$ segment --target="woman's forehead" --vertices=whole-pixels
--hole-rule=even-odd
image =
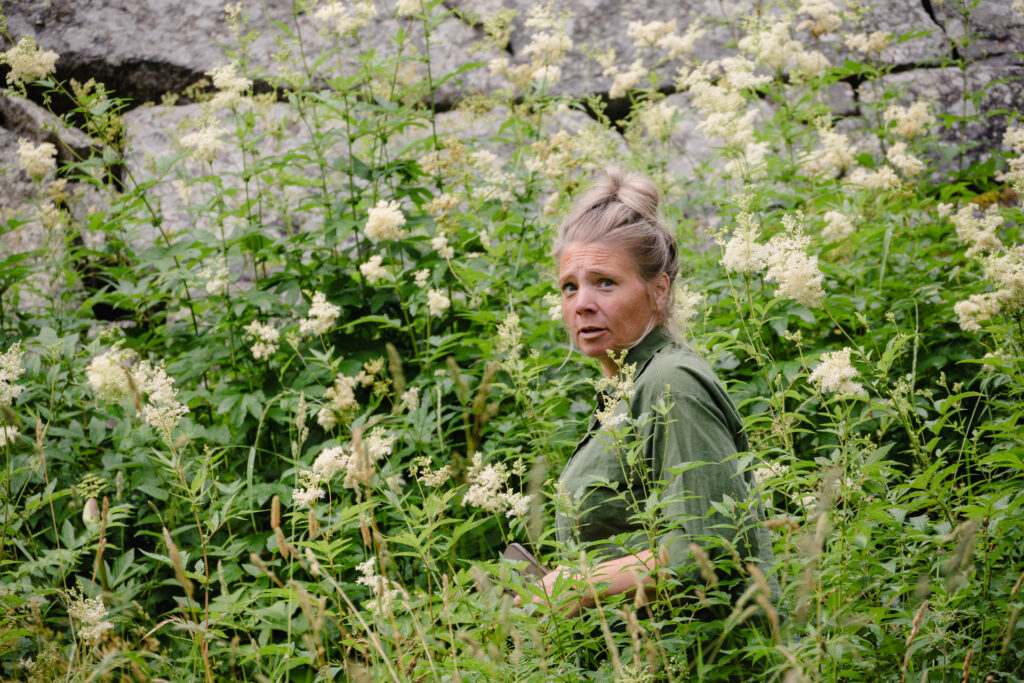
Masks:
[[[568,271],[586,270],[614,270],[633,269],[633,264],[627,251],[621,248],[599,243],[571,243],[564,250],[559,261],[559,275],[568,274]]]

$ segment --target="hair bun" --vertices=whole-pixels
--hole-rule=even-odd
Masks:
[[[598,186],[605,182],[609,192],[615,199],[635,212],[641,217],[651,223],[659,223],[660,192],[652,180],[646,176],[637,174],[626,174],[619,167],[611,166],[604,169],[605,178],[598,182]]]

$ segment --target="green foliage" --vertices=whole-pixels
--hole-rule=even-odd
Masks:
[[[5,238],[37,226],[46,241],[38,251],[0,251],[0,349],[9,350],[0,373],[3,466],[0,541],[0,662],[5,676],[33,679],[442,680],[694,680],[1019,680],[1024,653],[1020,630],[1024,488],[1024,298],[1019,159],[1003,177],[1004,153],[975,163],[975,142],[942,143],[938,131],[988,118],[893,110],[912,103],[885,88],[877,51],[820,69],[782,64],[747,39],[765,27],[730,26],[748,63],[711,67],[645,47],[647,75],[626,87],[627,112],[613,121],[601,99],[553,95],[551,70],[564,55],[537,50],[527,64],[505,68],[507,90],[463,99],[455,112],[438,116],[431,104],[439,87],[456,87],[479,66],[438,74],[432,36],[447,9],[430,1],[402,24],[388,53],[365,50],[358,32],[312,39],[282,24],[280,73],[229,73],[213,94],[191,89],[193,118],[170,132],[176,144],[164,158],[139,160],[125,144],[121,101],[101,85],[38,81],[30,86],[76,102],[66,117],[98,140],[94,153],[40,179],[34,206],[0,216]],[[693,574],[659,575],[652,604],[619,595],[575,617],[539,605],[515,606],[504,586],[530,594],[496,558],[509,540],[526,541],[549,564],[586,564],[557,545],[552,532],[557,480],[591,411],[596,362],[567,354],[549,252],[554,229],[580,187],[609,162],[650,174],[666,192],[665,214],[682,244],[686,336],[726,381],[744,416],[753,451],[737,456],[758,482],[751,501],[713,501],[713,511],[730,520],[762,504],[775,547],[777,592],[742,557],[694,555]],[[722,143],[707,159],[690,159],[672,132],[688,117]],[[854,82],[861,89],[857,113],[834,121],[827,93]],[[695,106],[685,113],[663,97],[665,64],[681,67],[675,86],[689,91]],[[654,526],[662,502],[654,494],[637,514]],[[238,17],[236,63],[244,66],[249,40]],[[255,95],[250,76],[273,90]]]

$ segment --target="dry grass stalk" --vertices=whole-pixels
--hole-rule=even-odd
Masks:
[[[913,617],[911,633],[907,636],[905,648],[906,652],[901,667],[902,676],[901,683],[906,680],[906,675],[911,655],[911,647],[919,632],[920,626],[923,620],[924,613],[928,605],[927,599],[920,606]]]
[[[194,592],[192,581],[187,577],[179,549],[173,541],[167,528],[163,527],[163,534],[177,579],[182,586],[188,598],[192,600]]]

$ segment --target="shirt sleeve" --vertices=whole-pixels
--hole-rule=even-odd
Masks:
[[[660,399],[653,402],[648,424],[647,456],[653,479],[653,490],[658,492],[660,532],[659,543],[667,548],[670,566],[681,574],[692,575],[695,570],[688,544],[697,543],[712,559],[723,555],[722,538],[730,542],[743,558],[758,551],[746,540],[751,531],[750,525],[736,522],[739,515],[723,515],[716,507],[729,512],[732,501],[746,501],[749,491],[745,478],[733,456],[737,451],[737,437],[722,409],[709,397],[685,393],[665,391]]]

